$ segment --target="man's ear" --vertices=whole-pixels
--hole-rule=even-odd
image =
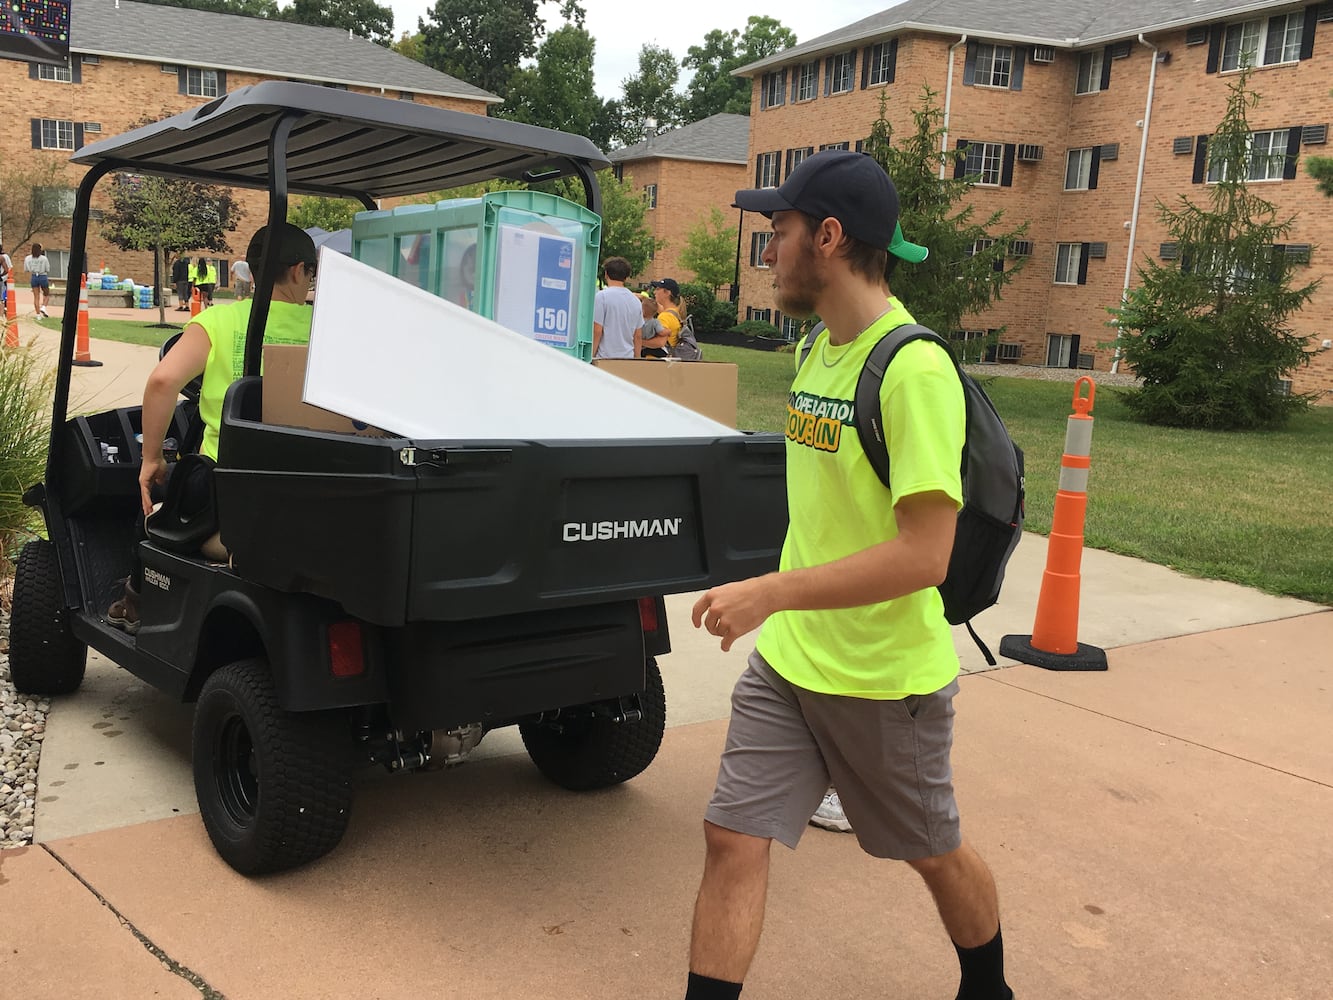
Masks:
[[[817,253],[827,259],[834,256],[844,237],[844,232],[839,219],[832,217],[827,217],[815,229],[812,242]]]

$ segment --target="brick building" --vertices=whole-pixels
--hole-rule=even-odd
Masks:
[[[618,178],[627,178],[643,193],[648,209],[644,219],[659,247],[644,274],[635,279],[646,281],[669,276],[681,281],[693,280],[693,274],[678,263],[689,230],[709,219],[711,207],[720,207],[730,226],[740,218],[739,210],[730,207],[736,190],[748,186],[747,148],[751,120],[744,115],[718,114],[607,154]]]
[[[55,160],[66,165],[58,184],[35,194],[72,213],[75,189],[85,170],[67,163],[69,156],[83,145],[119,133],[147,119],[157,120],[262,80],[289,80],[407,100],[484,115],[496,96],[342,30],[119,0],[72,0],[69,63],[60,67],[0,59],[0,90],[10,111],[0,119],[0,164],[7,168]],[[152,253],[122,252],[99,238],[95,221],[90,225],[88,263],[148,284],[153,276]],[[233,250],[242,254],[251,234],[267,220],[267,194],[239,189],[233,192],[245,212],[237,231],[228,238]],[[69,228],[35,236],[46,247],[54,274],[64,278],[68,264]],[[94,197],[94,214],[105,204],[109,183],[103,181]],[[230,260],[219,260],[219,278],[226,283]]]
[[[897,6],[737,70],[753,80],[748,182],[776,186],[804,156],[826,147],[858,148],[878,114],[881,94],[887,93],[889,119],[896,133],[911,128],[911,110],[928,84],[945,110],[948,148],[967,147],[967,174],[982,174],[969,196],[980,217],[1003,208],[1006,227],[1028,221],[1027,265],[989,312],[965,319],[969,337],[1002,327],[997,360],[1106,369],[1114,358],[1106,309],[1117,304],[1147,258],[1169,258],[1173,250],[1156,208],[1183,195],[1202,202],[1208,181],[1207,134],[1222,119],[1233,74],[1249,60],[1255,67],[1249,84],[1262,98],[1250,111],[1252,188],[1296,220],[1286,251],[1309,265],[1295,268],[1295,281],[1333,277],[1333,208],[1301,165],[1306,154],[1326,152],[1327,124],[1333,110],[1333,3],[1292,5],[1218,0],[1134,0],[1120,4],[1068,4],[1051,0],[1018,6],[970,0],[907,0]],[[758,259],[767,238],[767,221],[748,214],[742,219],[741,316],[768,319],[790,333],[795,324],[777,311]],[[1326,281],[1292,325],[1318,351],[1332,335],[1333,281]],[[1323,350],[1294,378],[1294,390],[1333,393],[1333,351]]]

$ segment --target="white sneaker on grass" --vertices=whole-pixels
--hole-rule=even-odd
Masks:
[[[824,796],[822,802],[809,821],[812,825],[835,832],[852,833],[852,827],[846,817],[837,790],[830,787]]]

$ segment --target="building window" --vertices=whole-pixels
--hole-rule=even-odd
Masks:
[[[805,158],[813,154],[814,148],[810,146],[788,149],[787,162],[787,174],[790,175],[791,171],[801,164]]]
[[[845,151],[850,149],[850,144],[847,140],[840,142],[823,144],[819,147],[820,151],[831,150],[840,150]]]
[[[784,104],[786,81],[786,70],[764,74],[761,80],[761,110]]]
[[[73,187],[35,187],[32,192],[33,206],[35,212],[61,218],[72,218],[75,206],[76,192]]]
[[[974,81],[977,86],[988,86],[1006,89],[1010,87],[1013,61],[1013,46],[982,43],[977,46]]]
[[[752,233],[750,260],[750,266],[765,269],[769,266],[761,259],[772,237],[772,232],[764,230]]]
[[[68,275],[70,265],[71,255],[69,250],[63,250],[46,248],[45,252],[50,266],[50,275],[54,277],[64,277]]]
[[[799,339],[802,334],[802,320],[783,315],[781,323],[781,332],[784,338],[789,342],[793,342]]]
[[[1248,170],[1246,179],[1255,181],[1283,179],[1286,163],[1290,129],[1251,132],[1246,141]],[[1212,184],[1227,179],[1228,164],[1223,143],[1215,136],[1208,146],[1209,166],[1206,179]]]
[[[831,57],[829,61],[829,73],[826,88],[827,92],[834,94],[849,92],[853,89],[856,52],[853,50],[849,52],[839,53]]]
[[[40,148],[58,150],[74,150],[74,123],[70,120],[40,119]]]
[[[982,330],[961,330],[953,333],[949,339],[955,346],[955,353],[962,363],[973,364],[980,363],[985,360],[988,346],[994,342],[992,335],[994,331]]]
[[[67,83],[72,83],[72,69],[67,65],[60,66],[44,64],[38,64],[38,80]]]
[[[218,75],[216,70],[191,67],[186,70],[187,82],[187,95],[193,97],[213,98],[219,96]]]
[[[644,198],[647,209],[652,210],[657,208],[657,184],[646,184],[644,187]]]
[[[1100,92],[1103,70],[1104,50],[1099,49],[1080,54],[1077,75],[1075,93],[1079,95]]]
[[[756,187],[760,188],[777,186],[779,182],[780,155],[777,151],[762,153],[757,157],[756,176]]]
[[[179,73],[179,67],[174,64],[160,64],[160,71],[163,73],[175,75]]]
[[[1095,147],[1069,150],[1067,156],[1067,164],[1064,185],[1064,191],[1089,190],[1093,163],[1097,156],[1098,149]]]
[[[974,142],[967,145],[964,173],[970,177],[978,177],[975,183],[985,186],[999,186],[1001,178],[1002,156],[1002,145],[998,143]]]
[[[816,59],[797,68],[795,72],[796,80],[795,92],[793,96],[794,101],[806,101],[815,99],[818,93],[819,61]]]
[[[1055,284],[1065,284],[1070,285],[1081,284],[1080,275],[1082,256],[1082,243],[1059,243],[1057,247],[1057,258],[1054,279]]]
[[[896,49],[892,42],[887,43],[880,43],[870,47],[868,56],[867,79],[868,85],[886,84],[891,82],[894,74],[894,58]]]
[[[753,321],[771,323],[773,310],[770,308],[763,308],[747,307],[747,321]]]
[[[404,91],[400,91],[398,99],[409,102],[415,102],[415,96],[414,92]]]
[[[1055,334],[1048,334],[1046,367],[1069,368],[1079,339],[1078,335],[1068,334],[1063,335]]]
[[[971,257],[983,252],[990,248],[995,243],[994,239],[986,238],[974,240],[965,252],[966,256]]]
[[[1221,70],[1225,72],[1258,65],[1269,65],[1299,61],[1304,25],[1304,11],[1297,11],[1288,14],[1227,25],[1222,48]]]

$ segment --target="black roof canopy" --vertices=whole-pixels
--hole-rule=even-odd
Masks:
[[[373,198],[405,196],[498,178],[526,181],[573,175],[611,165],[590,139],[544,128],[419,104],[304,84],[270,81],[244,87],[202,106],[84,147],[71,158],[74,163],[89,166],[110,161],[138,172],[193,177],[230,186],[268,188],[270,183],[270,140],[283,118],[294,120],[287,146],[285,187],[294,193],[361,194]]]

